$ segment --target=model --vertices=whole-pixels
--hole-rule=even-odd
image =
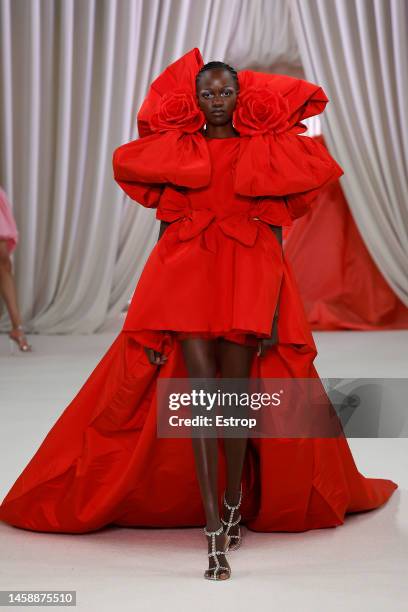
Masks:
[[[129,196],[143,206],[156,209],[156,218],[162,222],[159,238],[140,276],[122,331],[48,434],[1,504],[0,519],[19,527],[44,531],[82,533],[98,529],[108,524],[157,527],[206,525],[209,565],[203,576],[220,581],[232,576],[226,553],[239,547],[242,540],[240,525],[256,531],[301,531],[343,524],[346,513],[373,509],[384,503],[398,486],[392,480],[367,478],[358,472],[345,437],[269,438],[169,438],[157,436],[157,383],[160,378],[302,378],[320,380],[313,364],[317,353],[290,265],[282,251],[281,228],[307,212],[322,186],[344,174],[323,146],[300,134],[307,130],[300,120],[323,111],[328,99],[320,86],[300,79],[245,70],[238,72],[223,62],[204,63],[196,47],[166,68],[153,82],[138,114],[139,138],[117,148],[113,156],[114,178]],[[222,512],[218,511],[222,491]]]
[[[13,267],[11,256],[18,243],[19,235],[17,227],[12,213],[11,206],[4,188],[0,187],[0,297],[2,297],[6,306],[12,326],[9,332],[10,352],[14,353],[14,348],[16,344],[21,352],[30,352],[32,348],[25,335],[21,316],[17,298],[17,293],[13,271]]]

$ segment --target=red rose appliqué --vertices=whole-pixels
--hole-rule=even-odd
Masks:
[[[233,115],[234,126],[242,136],[264,133],[279,133],[285,131],[289,124],[288,120],[289,110],[288,101],[278,92],[266,87],[260,87],[250,86],[238,94],[237,103]]]
[[[151,116],[150,127],[153,132],[161,132],[178,129],[188,133],[192,133],[202,128],[205,123],[205,116],[198,106],[195,98],[192,93],[182,89],[176,89],[163,95],[160,106],[159,111]]]

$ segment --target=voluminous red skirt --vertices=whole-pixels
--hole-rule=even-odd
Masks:
[[[188,376],[180,343],[174,334],[155,330],[128,331],[122,330],[75,397],[58,419],[31,460],[16,480],[0,506],[0,520],[25,529],[50,532],[84,533],[110,525],[150,527],[204,526],[205,518],[196,472],[191,439],[158,438],[157,434],[156,399],[159,378],[183,378]],[[379,507],[388,500],[398,485],[390,479],[365,477],[358,471],[345,437],[327,438],[249,438],[243,473],[243,493],[242,510],[243,524],[255,531],[282,531],[295,532],[341,525],[347,513],[366,511]],[[255,355],[249,377],[264,378],[296,377],[301,378],[319,378],[313,364],[317,351],[303,317],[290,267],[285,263],[278,334],[281,340],[262,357]],[[167,355],[167,361],[161,366],[152,365],[148,360],[144,346],[151,346]],[[220,503],[225,480],[225,454],[220,439],[219,484]]]

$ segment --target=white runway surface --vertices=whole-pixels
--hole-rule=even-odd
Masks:
[[[347,516],[345,524],[336,528],[297,533],[255,533],[245,529],[242,547],[228,556],[232,571],[232,579],[217,585],[201,577],[207,565],[206,540],[201,529],[147,529],[109,528],[93,534],[75,535],[28,532],[0,523],[1,553],[0,590],[77,590],[77,609],[89,612],[154,610],[202,612],[212,609],[238,611],[273,610],[278,612],[401,611],[408,609],[407,569],[408,565],[408,443],[407,439],[348,439],[358,470],[366,476],[389,478],[400,485],[386,505],[370,512]],[[120,328],[120,322],[106,332],[89,336],[28,336],[35,350],[32,354],[18,353],[10,357],[7,335],[0,335],[0,459],[1,463],[0,494],[2,499],[36,450],[48,431],[74,396],[113,341]],[[408,332],[316,332],[314,336],[319,352],[315,364],[321,377],[406,377],[408,368]]]

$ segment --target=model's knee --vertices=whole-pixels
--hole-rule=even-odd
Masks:
[[[8,254],[3,252],[4,251],[0,251],[0,274],[10,273],[12,269],[12,266],[10,258]]]

